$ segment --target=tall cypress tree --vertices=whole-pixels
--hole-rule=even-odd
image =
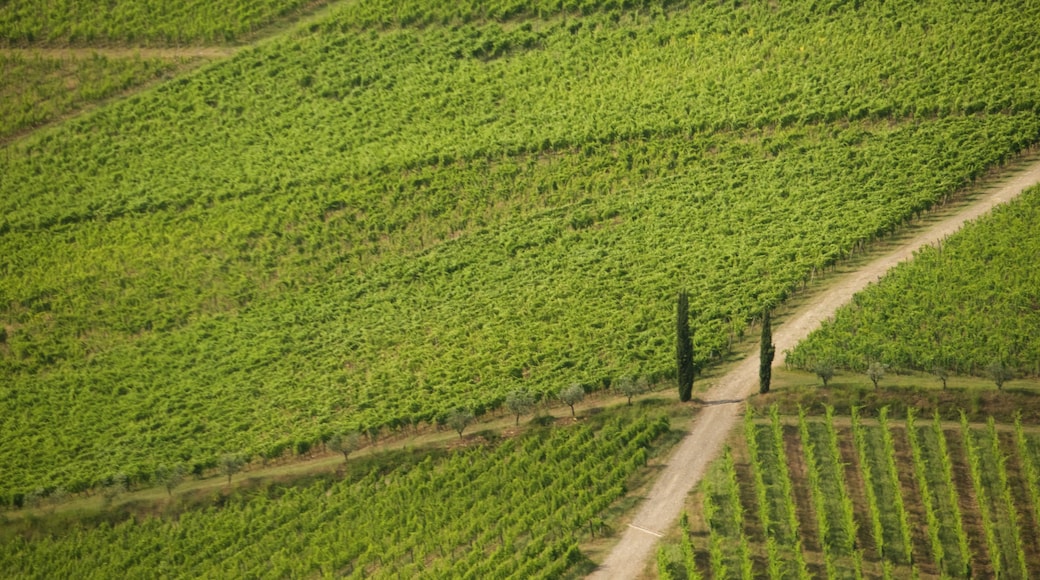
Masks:
[[[693,348],[689,322],[688,296],[685,289],[678,294],[677,315],[677,373],[679,396],[681,402],[688,402],[692,397],[692,389],[694,378]]]
[[[763,322],[760,349],[760,393],[765,394],[769,392],[771,379],[771,367],[775,354],[775,347],[772,342],[770,315],[767,309],[763,316]]]

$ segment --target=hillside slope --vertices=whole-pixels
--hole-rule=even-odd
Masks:
[[[670,374],[672,297],[681,286],[693,296],[698,363],[715,361],[761,309],[784,299],[801,281],[948,195],[1040,138],[1036,3],[961,6],[931,3],[896,8],[785,2],[784,8],[703,6],[556,15],[520,10],[499,21],[474,14],[380,22],[363,2],[346,5],[313,26],[4,148],[0,155],[0,344],[2,433],[3,497],[61,486],[76,491],[123,473],[144,482],[163,464],[183,463],[200,473],[225,450],[270,456],[310,447],[337,430],[439,422],[456,405],[481,411],[499,404],[510,389],[525,388],[548,396],[572,382],[599,389],[622,377],[658,378]]]

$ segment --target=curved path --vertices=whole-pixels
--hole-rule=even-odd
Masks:
[[[706,403],[688,433],[668,459],[668,463],[620,539],[590,578],[601,579],[634,579],[644,571],[659,538],[675,525],[688,494],[700,480],[710,462],[719,455],[724,442],[741,415],[744,398],[758,390],[758,358],[751,355],[717,380],[713,388],[703,396]],[[991,191],[984,192],[952,215],[928,226],[894,250],[835,280],[809,304],[797,310],[781,325],[774,328],[773,338],[778,353],[791,349],[856,293],[900,262],[909,259],[918,248],[938,243],[956,231],[966,222],[984,215],[997,205],[1013,199],[1030,186],[1040,182],[1040,161],[1033,159],[1029,164],[998,177],[1003,181]],[[773,366],[782,364],[779,359]]]

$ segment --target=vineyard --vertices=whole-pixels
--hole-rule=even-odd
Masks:
[[[91,102],[99,101],[131,88],[172,74],[186,63],[177,60],[133,57],[108,57],[96,54],[86,57],[55,58],[38,54],[0,53],[0,141],[25,129],[52,121]]]
[[[873,360],[898,368],[985,376],[993,363],[1002,363],[1019,376],[1040,376],[1040,271],[1033,266],[1040,255],[1040,240],[1035,234],[1040,228],[1040,188],[1033,188],[1013,203],[1004,206],[947,240],[940,248],[925,248],[911,261],[888,273],[881,282],[870,287],[793,351],[786,361],[794,366],[810,369],[819,361],[828,361],[839,367],[862,370]]]
[[[1040,434],[1018,423],[998,425],[991,420],[985,425],[920,419],[910,412],[905,421],[890,421],[885,407],[875,417],[835,416],[829,408],[823,417],[781,416],[773,406],[765,418],[746,413],[743,440],[715,464],[693,503],[700,503],[683,522],[679,544],[662,547],[658,560],[659,577],[688,578],[712,577],[831,578],[987,577],[1028,578],[1037,573],[1040,556],[1040,520],[1037,470]]]
[[[605,533],[606,510],[624,494],[631,476],[644,469],[649,457],[660,449],[669,421],[630,413],[571,427],[544,428],[497,444],[478,444],[462,450],[436,452],[386,472],[350,470],[346,477],[321,479],[305,487],[270,485],[229,497],[222,505],[183,513],[177,518],[148,518],[70,530],[59,535],[27,541],[20,536],[1,543],[0,572],[5,578],[78,576],[86,569],[97,578],[212,577],[281,577],[342,576],[353,578],[517,578],[556,577],[585,559],[577,548],[579,541]]]
[[[12,143],[0,151],[0,429],[1,501],[16,504],[25,492],[84,491],[124,474],[144,484],[163,466],[178,463],[200,475],[225,451],[269,458],[310,449],[342,430],[385,432],[420,424],[441,424],[456,406],[481,414],[521,387],[547,399],[571,383],[600,390],[625,377],[655,381],[672,373],[671,312],[676,288],[689,289],[698,365],[720,359],[764,306],[777,304],[821,271],[947,198],[1040,139],[1039,7],[1027,2],[953,8],[942,2],[893,7],[838,6],[818,14],[813,4],[620,8],[617,2],[568,7],[547,3],[441,4],[350,2],[312,25],[241,51],[231,58]],[[793,539],[790,514],[772,514],[768,521]]]
[[[199,0],[176,2],[168,0],[66,0],[42,2],[31,0],[10,0],[0,5],[0,46],[41,45],[87,45],[110,42],[144,45],[167,45],[189,43],[224,43],[236,41],[277,19],[284,17],[303,7],[324,3],[304,0],[238,0],[215,3]]]

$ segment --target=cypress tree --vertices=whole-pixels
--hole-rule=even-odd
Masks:
[[[678,295],[677,314],[677,373],[679,396],[681,402],[688,402],[692,397],[692,389],[694,378],[693,348],[689,323],[688,294],[682,290]]]
[[[765,394],[769,392],[771,379],[771,367],[775,354],[775,347],[772,342],[770,315],[768,310],[764,312],[760,349],[760,393]]]

